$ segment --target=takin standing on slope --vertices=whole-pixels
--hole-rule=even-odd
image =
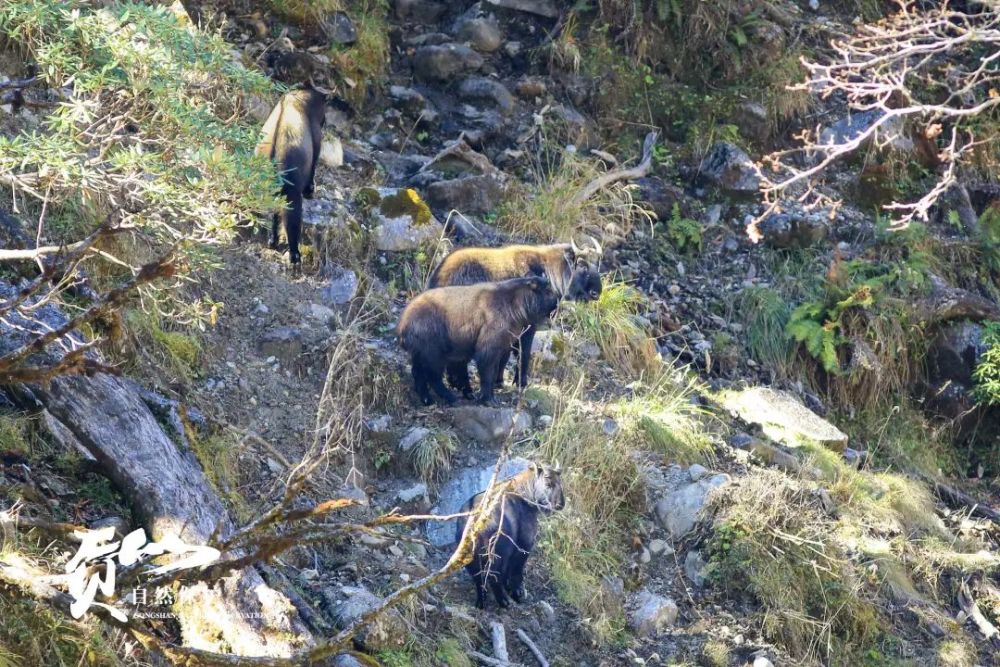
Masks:
[[[452,403],[457,399],[444,385],[443,375],[446,369],[466,398],[473,398],[468,372],[468,361],[475,360],[480,380],[480,401],[494,402],[493,390],[499,364],[524,329],[543,323],[558,305],[558,297],[544,276],[531,276],[498,282],[430,289],[414,298],[407,306],[399,320],[398,333],[401,346],[411,355],[412,374],[417,394],[425,405],[433,403],[430,388],[445,402]]]
[[[583,251],[572,244],[538,245],[517,245],[498,248],[461,248],[448,255],[434,270],[429,281],[430,288],[458,285],[468,285],[532,275],[546,276],[560,298],[583,301],[597,299],[601,293],[600,277],[596,270],[586,266],[577,267],[577,261],[590,252],[600,253],[600,246],[595,243],[594,251]],[[513,350],[517,352],[519,362],[515,371],[515,382],[523,389],[527,384],[531,350],[536,327],[531,325],[519,336]],[[503,373],[512,350],[508,350],[500,361],[496,386],[503,386]],[[467,377],[467,370],[456,378],[449,373],[449,383],[458,390],[462,376]]]
[[[481,609],[485,607],[487,583],[493,592],[499,607],[509,607],[508,598],[520,603],[524,600],[525,592],[523,581],[525,564],[536,542],[539,528],[538,519],[539,511],[546,514],[563,509],[565,503],[561,481],[561,469],[558,464],[552,467],[531,463],[529,468],[502,483],[506,486],[489,522],[476,539],[472,561],[465,567],[476,587],[477,607]],[[470,498],[462,507],[461,512],[469,512],[478,505],[482,496],[482,492]],[[457,522],[455,545],[461,541],[468,519],[464,517]]]
[[[289,206],[274,214],[271,230],[270,248],[278,249],[279,227],[283,221],[288,242],[290,263],[297,266],[301,261],[299,247],[303,209],[303,198],[313,198],[315,170],[321,150],[327,95],[308,84],[304,88],[287,93],[277,104],[264,124],[262,132],[263,138],[256,148],[256,154],[268,156],[275,162],[282,176],[281,194]]]

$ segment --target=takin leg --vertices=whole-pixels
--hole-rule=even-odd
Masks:
[[[466,569],[473,581],[476,591],[476,607],[479,609],[485,609],[486,591],[485,578],[480,557],[476,554]]]
[[[285,212],[286,220],[286,233],[288,238],[289,254],[291,264],[296,265],[300,264],[301,260],[299,248],[303,208],[302,195],[296,192],[290,194],[291,208]]]
[[[279,232],[283,216],[282,212],[277,212],[272,216],[272,221],[270,239],[269,248],[276,250],[279,248]]]
[[[519,550],[515,550],[510,560],[507,578],[508,589],[511,597],[516,603],[522,603],[525,599],[526,593],[523,581],[524,575],[524,568],[529,554]]]
[[[502,357],[503,351],[497,352],[495,345],[487,345],[483,351],[477,354],[476,358],[476,362],[478,373],[480,380],[480,394],[479,399],[480,403],[494,404],[497,402],[493,392],[497,375],[500,358]]]
[[[498,370],[496,378],[495,385],[498,388],[502,388],[504,384],[504,373],[509,361],[511,354],[511,350],[507,350],[500,359],[498,363]]]
[[[455,389],[461,392],[464,398],[468,399],[472,399],[474,395],[471,385],[467,362],[455,362],[448,365],[446,369],[446,374],[449,384]]]
[[[443,362],[436,362],[430,363],[425,359],[421,364],[426,373],[425,377],[426,381],[438,396],[447,404],[452,404],[456,402],[456,396],[444,385],[443,378],[445,370]]]
[[[532,325],[522,334],[517,343],[518,363],[515,372],[515,382],[521,389],[526,388],[530,366],[532,345],[536,330],[535,326]]]
[[[418,360],[414,358],[412,361],[412,374],[415,390],[423,405],[431,405],[433,402],[428,384],[426,371]]]

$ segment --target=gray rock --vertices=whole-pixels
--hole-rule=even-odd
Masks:
[[[485,490],[493,473],[494,465],[479,468],[469,468],[461,471],[444,484],[438,495],[438,505],[431,511],[435,514],[444,515],[455,514],[470,497]],[[456,527],[454,521],[429,521],[426,526],[426,533],[429,543],[439,547],[453,545]],[[497,479],[506,479],[526,469],[530,463],[527,459],[516,457],[504,463]]]
[[[460,41],[469,43],[473,48],[479,51],[491,53],[499,49],[502,43],[502,38],[498,23],[493,15],[487,16],[482,13],[480,3],[476,3],[456,21],[454,28],[455,35]]]
[[[396,17],[403,20],[408,19],[416,23],[429,24],[433,24],[437,22],[447,9],[447,7],[443,2],[439,2],[435,0],[394,0],[394,6]]]
[[[692,481],[697,481],[707,476],[711,472],[706,468],[698,464],[692,464],[688,470],[688,473]]]
[[[498,408],[486,406],[470,405],[464,405],[453,408],[448,412],[454,426],[458,431],[480,442],[498,442],[509,436],[517,436],[531,429],[531,417],[527,412],[519,411],[509,408]]]
[[[412,88],[396,85],[392,85],[389,89],[389,95],[392,105],[396,108],[408,113],[415,115],[420,113],[427,105],[427,100],[422,94]]]
[[[739,128],[741,135],[751,140],[757,148],[762,146],[770,139],[771,125],[766,108],[758,102],[752,101],[745,101],[736,107],[734,120],[734,124]]]
[[[426,46],[419,48],[414,55],[412,61],[415,77],[421,80],[435,82],[446,82],[454,79],[457,75],[478,70],[483,64],[483,57],[473,49],[464,45],[453,44]]]
[[[985,351],[983,340],[983,327],[978,323],[963,321],[942,326],[931,343],[928,356],[929,366],[929,376],[934,382],[953,381],[968,386],[973,384],[973,372],[981,356]]]
[[[656,503],[654,510],[657,519],[662,526],[668,530],[672,538],[676,540],[682,537],[692,530],[700,519],[700,514],[707,502],[710,493],[727,485],[732,480],[728,474],[720,473],[709,477],[703,478],[669,493]]]
[[[322,27],[325,34],[333,44],[348,46],[357,42],[358,34],[353,22],[346,13],[338,11],[324,20]]]
[[[115,539],[121,539],[131,532],[130,524],[122,517],[118,516],[110,516],[90,522],[88,527],[92,530],[98,530],[109,527],[113,527],[115,532]]]
[[[690,217],[693,211],[683,190],[679,187],[668,183],[658,176],[650,176],[633,180],[633,184],[637,187],[636,199],[647,208],[653,211],[660,221],[671,220],[674,205],[677,204],[680,215]]]
[[[488,213],[496,209],[500,202],[504,191],[503,185],[495,178],[491,176],[471,176],[462,178],[435,182],[427,188],[427,202],[436,209],[450,210],[454,209],[466,214],[479,215]]]
[[[331,663],[331,667],[365,667],[362,663],[354,657],[348,654],[342,654],[335,657]]]
[[[485,0],[489,4],[498,7],[526,12],[549,18],[555,18],[559,16],[559,10],[554,0]]]
[[[413,447],[419,443],[431,433],[429,429],[422,427],[412,427],[403,437],[399,443],[399,449],[404,452],[409,452]]]
[[[321,146],[320,161],[324,166],[331,168],[336,168],[342,166],[344,162],[343,146],[339,138],[334,137],[323,141]]]
[[[821,145],[834,145],[846,143],[854,140],[866,131],[881,118],[883,112],[876,110],[849,113],[820,131],[817,143]],[[899,118],[894,118],[885,122],[876,132],[878,145],[885,145],[894,150],[905,153],[910,153],[914,151],[914,145],[911,139],[905,135],[903,120]],[[870,145],[872,141],[868,141],[859,149],[863,151],[865,146]]]
[[[397,499],[403,503],[410,503],[420,499],[427,499],[428,495],[428,487],[423,481],[408,488],[398,491],[396,495]]]
[[[465,141],[459,140],[449,145],[432,158],[420,171],[427,172],[435,172],[449,178],[473,175],[498,175],[498,170],[486,156],[473,150]]]
[[[753,164],[749,157],[742,149],[728,142],[718,142],[711,148],[702,165],[701,175],[722,190],[734,193],[756,193],[759,189],[759,179]]]
[[[566,135],[564,139],[582,149],[600,146],[600,134],[596,123],[574,108],[565,104],[555,104],[550,109],[550,113],[557,117],[562,123]]]
[[[498,109],[504,114],[508,114],[514,109],[515,103],[514,97],[500,81],[487,77],[471,77],[464,80],[459,86],[458,93],[461,99],[474,103],[487,103]]]
[[[329,324],[335,319],[335,312],[330,308],[321,304],[311,303],[308,308],[308,315],[313,319],[324,324]]]
[[[323,287],[321,293],[322,297],[327,303],[335,305],[342,305],[350,302],[357,293],[359,283],[357,274],[352,270],[334,266],[328,269],[329,281],[327,285]]]
[[[343,596],[347,597],[333,605],[333,615],[336,626],[341,629],[345,628],[383,601],[364,587],[342,586],[338,595],[327,589],[322,594],[328,599]],[[396,610],[392,610],[382,615],[373,626],[365,628],[365,637],[361,638],[374,648],[396,646],[402,645],[408,638],[407,626]]]
[[[828,225],[822,216],[810,215],[801,215],[793,213],[772,213],[759,223],[758,228],[763,237],[765,243],[773,247],[782,248],[803,248],[814,244],[826,238],[829,232]]]
[[[723,405],[746,422],[760,425],[764,433],[774,440],[788,447],[799,447],[806,441],[820,444],[840,452],[847,446],[848,436],[832,424],[807,408],[794,396],[786,392],[765,387],[752,387],[741,391],[723,393]]]
[[[654,637],[675,624],[678,616],[678,608],[675,602],[669,598],[665,597],[644,590],[631,597],[628,619],[629,626],[639,638]]]
[[[386,170],[387,182],[391,184],[400,185],[405,183],[430,161],[430,157],[413,154],[400,154],[394,151],[376,151],[374,154],[375,160]]]
[[[649,542],[649,550],[653,556],[668,556],[674,553],[674,550],[665,540],[657,538]]]
[[[774,667],[772,661],[765,656],[757,656],[754,660],[752,667]]]
[[[698,550],[693,550],[688,552],[685,558],[684,567],[685,573],[688,578],[697,589],[703,587],[706,579],[706,563]]]
[[[407,196],[406,192],[389,188],[379,188],[378,192],[383,201],[372,209],[376,227],[374,235],[376,248],[385,251],[402,251],[413,250],[425,243],[433,241],[441,237],[444,226],[432,216],[422,220],[421,215],[429,215],[429,210],[423,209],[420,203],[414,203],[412,197]],[[401,202],[398,207],[394,204],[388,205],[390,198],[394,202]]]
[[[263,333],[257,342],[257,351],[263,358],[274,357],[279,360],[283,367],[292,367],[304,350],[304,334],[300,329],[292,327],[281,327],[269,330]]]

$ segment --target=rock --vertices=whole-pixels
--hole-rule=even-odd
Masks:
[[[786,213],[772,213],[759,223],[758,228],[763,237],[765,243],[773,247],[782,248],[803,248],[814,244],[826,238],[829,232],[829,226],[821,215],[801,215]]]
[[[335,318],[335,312],[328,307],[320,304],[313,303],[308,306],[308,314],[313,319],[324,324],[330,324]]]
[[[531,417],[527,412],[517,411],[511,408],[498,408],[474,405],[465,405],[452,408],[449,412],[454,427],[462,433],[480,442],[497,442],[509,436],[516,436],[528,431],[531,427]]]
[[[867,130],[881,118],[883,112],[876,110],[849,113],[820,131],[817,145],[832,145],[846,143],[852,141]],[[894,118],[889,120],[878,129],[876,145],[887,146],[893,150],[908,154],[914,152],[914,143],[905,133],[904,122],[901,118]],[[858,149],[863,152],[866,146],[872,145],[872,141],[868,140]]]
[[[364,587],[344,586],[340,588],[340,594],[347,597],[333,606],[333,615],[336,626],[340,629],[346,628],[364,614],[379,605],[383,601]],[[365,637],[358,637],[373,648],[399,647],[409,639],[408,628],[397,610],[390,609],[374,624],[365,628]],[[330,591],[324,591],[324,597],[335,597]]]
[[[468,46],[455,44],[425,46],[419,48],[414,55],[412,60],[414,75],[417,79],[433,82],[447,82],[453,80],[457,75],[478,70],[484,63],[482,56]]]
[[[678,608],[675,602],[668,598],[643,590],[631,598],[630,603],[631,609],[628,616],[628,625],[636,635],[641,638],[658,636],[664,629],[674,626],[678,615]]]
[[[688,470],[688,474],[691,480],[696,482],[708,475],[711,472],[706,468],[698,464],[692,464]]]
[[[340,306],[349,303],[357,293],[359,283],[357,274],[352,270],[334,266],[325,270],[329,277],[329,281],[326,286],[322,288],[321,293],[322,297],[327,303]]]
[[[701,175],[709,181],[721,189],[732,193],[756,193],[759,189],[759,180],[753,164],[749,157],[742,149],[728,142],[718,142],[711,148],[702,165]]]
[[[422,482],[416,484],[411,487],[398,491],[396,495],[397,499],[404,504],[413,502],[419,499],[427,499],[428,495],[428,488],[426,484]]]
[[[607,435],[612,437],[616,435],[620,432],[620,426],[617,421],[609,417],[604,419],[602,426],[602,431]]]
[[[394,151],[375,151],[374,156],[376,161],[382,166],[386,173],[388,183],[399,185],[406,183],[423,167],[430,161],[430,157],[413,154],[400,154]]]
[[[389,96],[392,103],[393,107],[412,115],[416,115],[423,111],[427,104],[426,98],[420,93],[412,88],[396,85],[392,85],[389,89]]]
[[[293,367],[304,349],[304,335],[301,330],[293,327],[281,327],[269,330],[263,333],[257,342],[257,351],[263,358],[274,357],[286,368]]]
[[[537,331],[532,342],[532,359],[538,359],[543,362],[557,362],[559,358],[559,354],[564,344],[562,340],[560,332],[552,329]]]
[[[555,104],[550,109],[550,113],[557,117],[562,124],[564,132],[563,140],[576,146],[580,149],[588,149],[592,147],[597,147],[601,144],[600,135],[596,124],[591,120],[573,107],[563,104]]]
[[[435,209],[448,210],[455,209],[462,213],[474,215],[480,215],[488,213],[496,209],[503,195],[503,185],[495,178],[491,176],[471,176],[462,178],[435,182],[427,188],[427,200]]]
[[[706,579],[706,564],[699,551],[693,550],[688,552],[685,558],[684,567],[685,573],[688,578],[696,588],[702,588]]]
[[[673,554],[674,550],[665,540],[656,538],[649,543],[649,550],[652,555],[657,556],[663,555],[667,556]]]
[[[344,46],[348,46],[357,42],[358,34],[353,22],[346,13],[339,11],[323,20],[322,29],[330,41],[334,44]]]
[[[702,478],[698,481],[684,486],[668,494],[656,503],[654,510],[657,519],[662,526],[668,530],[672,538],[676,540],[682,537],[694,528],[700,518],[700,514],[706,503],[710,493],[727,485],[732,480],[728,474],[720,473],[709,477]]]
[[[934,382],[952,381],[968,386],[973,386],[973,371],[986,348],[983,342],[983,326],[977,323],[965,321],[946,324],[941,327],[931,343],[928,355],[929,378]]]
[[[396,17],[402,20],[408,19],[416,23],[429,24],[437,23],[440,18],[445,12],[448,9],[444,3],[433,0],[394,0],[394,6]]]
[[[416,249],[423,244],[440,238],[444,227],[432,216],[429,208],[414,190],[409,188],[396,190],[389,188],[379,188],[374,196],[380,198],[372,210],[376,225],[374,234],[376,248],[385,251],[404,251]],[[373,193],[372,188],[361,191],[367,195]]]
[[[399,449],[404,452],[409,452],[413,447],[419,443],[431,433],[429,429],[422,427],[412,427],[403,437],[399,443]]]
[[[773,663],[767,657],[763,656],[757,656],[754,660],[752,667],[774,667]]]
[[[651,209],[660,221],[671,220],[674,205],[677,204],[680,215],[690,217],[693,213],[693,208],[689,203],[687,196],[681,188],[666,182],[658,176],[650,176],[637,179],[631,182],[637,187],[635,199],[646,208]]]
[[[489,4],[498,7],[526,12],[549,18],[555,18],[559,16],[559,10],[554,0],[485,0]]]
[[[760,425],[767,436],[788,447],[798,447],[808,440],[841,452],[847,445],[848,436],[833,425],[810,410],[789,393],[765,387],[752,387],[738,392],[727,392],[723,394],[723,405],[746,422]]]
[[[348,654],[340,654],[334,658],[331,664],[331,667],[364,667],[364,665],[356,658]]]
[[[441,151],[429,162],[421,168],[422,172],[435,172],[449,178],[473,175],[498,175],[498,170],[486,156],[473,150],[465,141],[459,140],[449,145]]]
[[[504,114],[508,114],[514,109],[515,103],[514,97],[500,81],[487,77],[471,77],[464,80],[459,86],[458,93],[461,99],[475,103],[485,102],[498,109]]]
[[[109,527],[113,527],[115,532],[115,539],[122,539],[131,532],[131,528],[129,524],[123,517],[117,516],[110,516],[90,522],[88,527],[92,530],[98,530]]]
[[[478,51],[491,53],[499,49],[502,43],[502,38],[499,26],[493,15],[487,16],[482,13],[480,3],[476,3],[456,21],[454,28],[455,35],[460,41],[469,43],[471,47]]]
[[[734,124],[739,128],[741,135],[751,140],[756,147],[762,147],[770,139],[771,131],[771,125],[766,108],[758,102],[752,101],[744,101],[735,108]]]
[[[344,162],[344,157],[342,144],[339,138],[335,137],[331,139],[322,142],[320,156],[320,162],[325,166],[331,168],[336,168],[342,166]]]
[[[446,515],[456,513],[470,497],[485,490],[493,473],[494,466],[492,464],[479,468],[471,468],[461,471],[444,484],[438,495],[438,505],[431,511],[435,514]],[[438,547],[453,545],[456,530],[454,521],[429,521],[425,528],[428,541]],[[498,479],[506,479],[528,468],[530,462],[525,458],[515,457],[505,462],[501,468]]]

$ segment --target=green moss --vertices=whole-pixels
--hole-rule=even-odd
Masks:
[[[380,212],[387,217],[392,218],[404,216],[409,216],[415,225],[420,226],[428,224],[432,216],[429,206],[422,200],[417,192],[411,188],[400,189],[396,194],[385,197],[380,200],[379,207]]]
[[[443,638],[438,641],[435,651],[435,658],[443,665],[449,667],[474,667],[472,662],[467,656],[458,641],[452,638]]]

